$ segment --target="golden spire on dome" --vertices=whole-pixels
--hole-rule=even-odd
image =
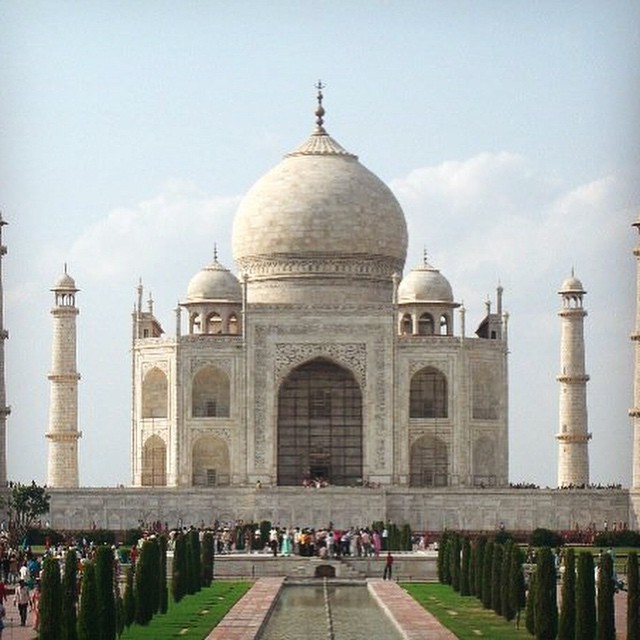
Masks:
[[[348,152],[331,137],[324,128],[324,120],[325,110],[322,103],[324,97],[322,91],[326,86],[320,79],[314,86],[317,90],[317,106],[315,112],[316,119],[315,124],[315,128],[309,137],[300,145],[285,157],[300,156],[339,156],[352,159],[357,160],[357,156]]]
[[[317,80],[319,81],[314,85],[317,90],[317,101],[318,105],[315,112],[316,118],[316,126],[315,135],[326,135],[326,132],[323,126],[324,121],[323,117],[325,114],[325,110],[322,104],[323,99],[323,95],[322,90],[327,86],[321,80]]]

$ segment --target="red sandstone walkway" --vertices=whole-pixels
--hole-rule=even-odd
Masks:
[[[405,640],[455,640],[456,636],[442,625],[437,619],[419,604],[395,582],[390,580],[386,581],[379,579],[371,579],[367,581],[370,592],[379,604],[391,619],[402,634]]]
[[[285,578],[278,578],[261,578],[254,585],[236,604],[208,636],[206,640],[254,640],[264,621],[271,609]]]

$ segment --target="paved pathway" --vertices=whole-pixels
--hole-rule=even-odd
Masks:
[[[456,636],[442,625],[435,617],[426,610],[395,582],[391,580],[369,579],[367,582],[369,590],[382,608],[393,621],[406,640],[455,640]]]
[[[261,578],[253,586],[236,604],[208,636],[206,640],[253,640],[262,626],[273,605],[285,578]]]
[[[33,640],[37,638],[37,634],[33,629],[33,619],[31,610],[28,612],[27,621],[27,626],[23,627],[20,626],[20,619],[17,606],[13,604],[13,594],[11,591],[8,599],[5,603],[6,613],[4,620],[5,627],[2,636],[2,640]]]

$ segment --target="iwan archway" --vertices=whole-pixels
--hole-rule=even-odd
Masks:
[[[353,486],[362,483],[363,447],[362,394],[358,383],[350,371],[326,359],[316,358],[294,369],[282,383],[278,396],[278,436],[277,440],[278,484],[299,486],[306,480],[321,480],[333,485]]]

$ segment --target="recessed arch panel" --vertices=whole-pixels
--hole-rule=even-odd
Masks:
[[[416,487],[431,487],[447,486],[449,477],[448,462],[448,448],[446,442],[440,438],[430,435],[426,435],[417,439],[411,447],[410,456],[410,485]]]
[[[158,368],[154,367],[148,371],[144,377],[142,385],[142,418],[166,418],[168,414],[167,408],[168,404],[168,384],[166,374]]]
[[[446,376],[438,369],[434,367],[425,367],[413,375],[410,386],[410,418],[446,418],[448,414],[448,386]]]

